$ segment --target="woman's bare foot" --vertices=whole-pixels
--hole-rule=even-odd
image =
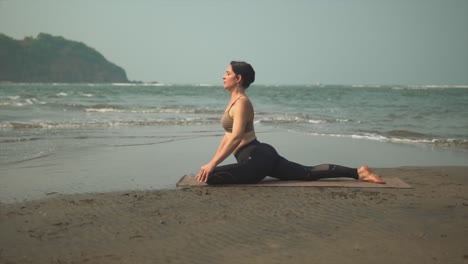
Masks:
[[[380,176],[376,174],[366,165],[359,167],[358,172],[359,180],[368,182],[384,184],[385,182]]]

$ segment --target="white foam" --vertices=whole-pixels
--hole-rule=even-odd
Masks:
[[[138,84],[130,83],[112,83],[112,86],[135,86]]]
[[[322,120],[308,120],[308,123],[317,124],[326,123],[326,121]]]
[[[336,119],[337,122],[349,122],[352,120],[348,119]]]
[[[211,87],[216,86],[218,85],[210,84],[205,84],[201,83],[203,84],[198,84],[194,86],[205,87]]]
[[[104,113],[113,112],[120,113],[124,111],[122,110],[111,108],[88,108],[84,110],[86,111],[84,112],[95,112]]]

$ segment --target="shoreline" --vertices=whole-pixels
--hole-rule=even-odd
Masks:
[[[89,139],[86,145],[80,142],[79,148],[62,147],[55,152],[36,159],[32,159],[22,162],[2,165],[2,174],[0,178],[0,202],[7,203],[44,198],[51,194],[67,194],[137,190],[175,189],[175,185],[182,176],[197,174],[200,165],[205,163],[213,154],[222,135],[214,124],[201,131],[199,127],[185,127],[137,128],[120,129],[110,132],[125,135],[136,135],[136,138],[116,137]],[[307,165],[314,165],[328,163],[352,167],[368,164],[372,168],[396,168],[404,166],[463,166],[468,164],[468,153],[462,153],[425,147],[357,139],[310,135],[259,126],[260,130],[257,134],[259,140],[273,145],[281,155],[290,160]],[[235,163],[235,159],[231,155],[221,165]],[[58,146],[64,143],[60,141],[49,143]],[[72,140],[65,144],[75,144]]]
[[[55,194],[43,199],[9,204],[0,203],[0,229],[2,236],[0,243],[0,262],[13,263],[193,263],[468,263],[468,252],[465,246],[468,242],[468,166],[376,168],[376,173],[400,178],[411,185],[412,189],[325,188],[321,187],[212,187],[74,194],[69,195]]]

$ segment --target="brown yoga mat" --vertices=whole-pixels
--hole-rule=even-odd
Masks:
[[[316,181],[280,181],[273,178],[268,177],[257,184],[246,184],[224,185],[225,186],[235,186],[258,187],[338,187],[361,188],[412,188],[410,185],[404,182],[400,179],[395,177],[388,178],[384,178],[387,184],[379,184],[366,182],[343,178],[327,179],[320,180]],[[199,187],[208,186],[207,184],[198,182],[194,176],[185,175],[180,179],[176,185],[178,187],[196,186]]]

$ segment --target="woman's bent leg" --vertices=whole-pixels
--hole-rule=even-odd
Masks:
[[[256,141],[238,151],[237,155],[235,155],[238,162],[237,164],[233,164],[216,167],[209,175],[207,183],[210,184],[243,184],[256,183],[260,181],[270,174],[276,163],[278,156],[274,148],[267,144],[264,144]]]
[[[210,174],[206,183],[212,185],[219,184],[245,184],[256,183],[260,181],[266,177],[266,175],[261,175],[257,174],[253,163],[252,162],[248,162],[243,164],[232,164],[220,166],[216,167]]]

